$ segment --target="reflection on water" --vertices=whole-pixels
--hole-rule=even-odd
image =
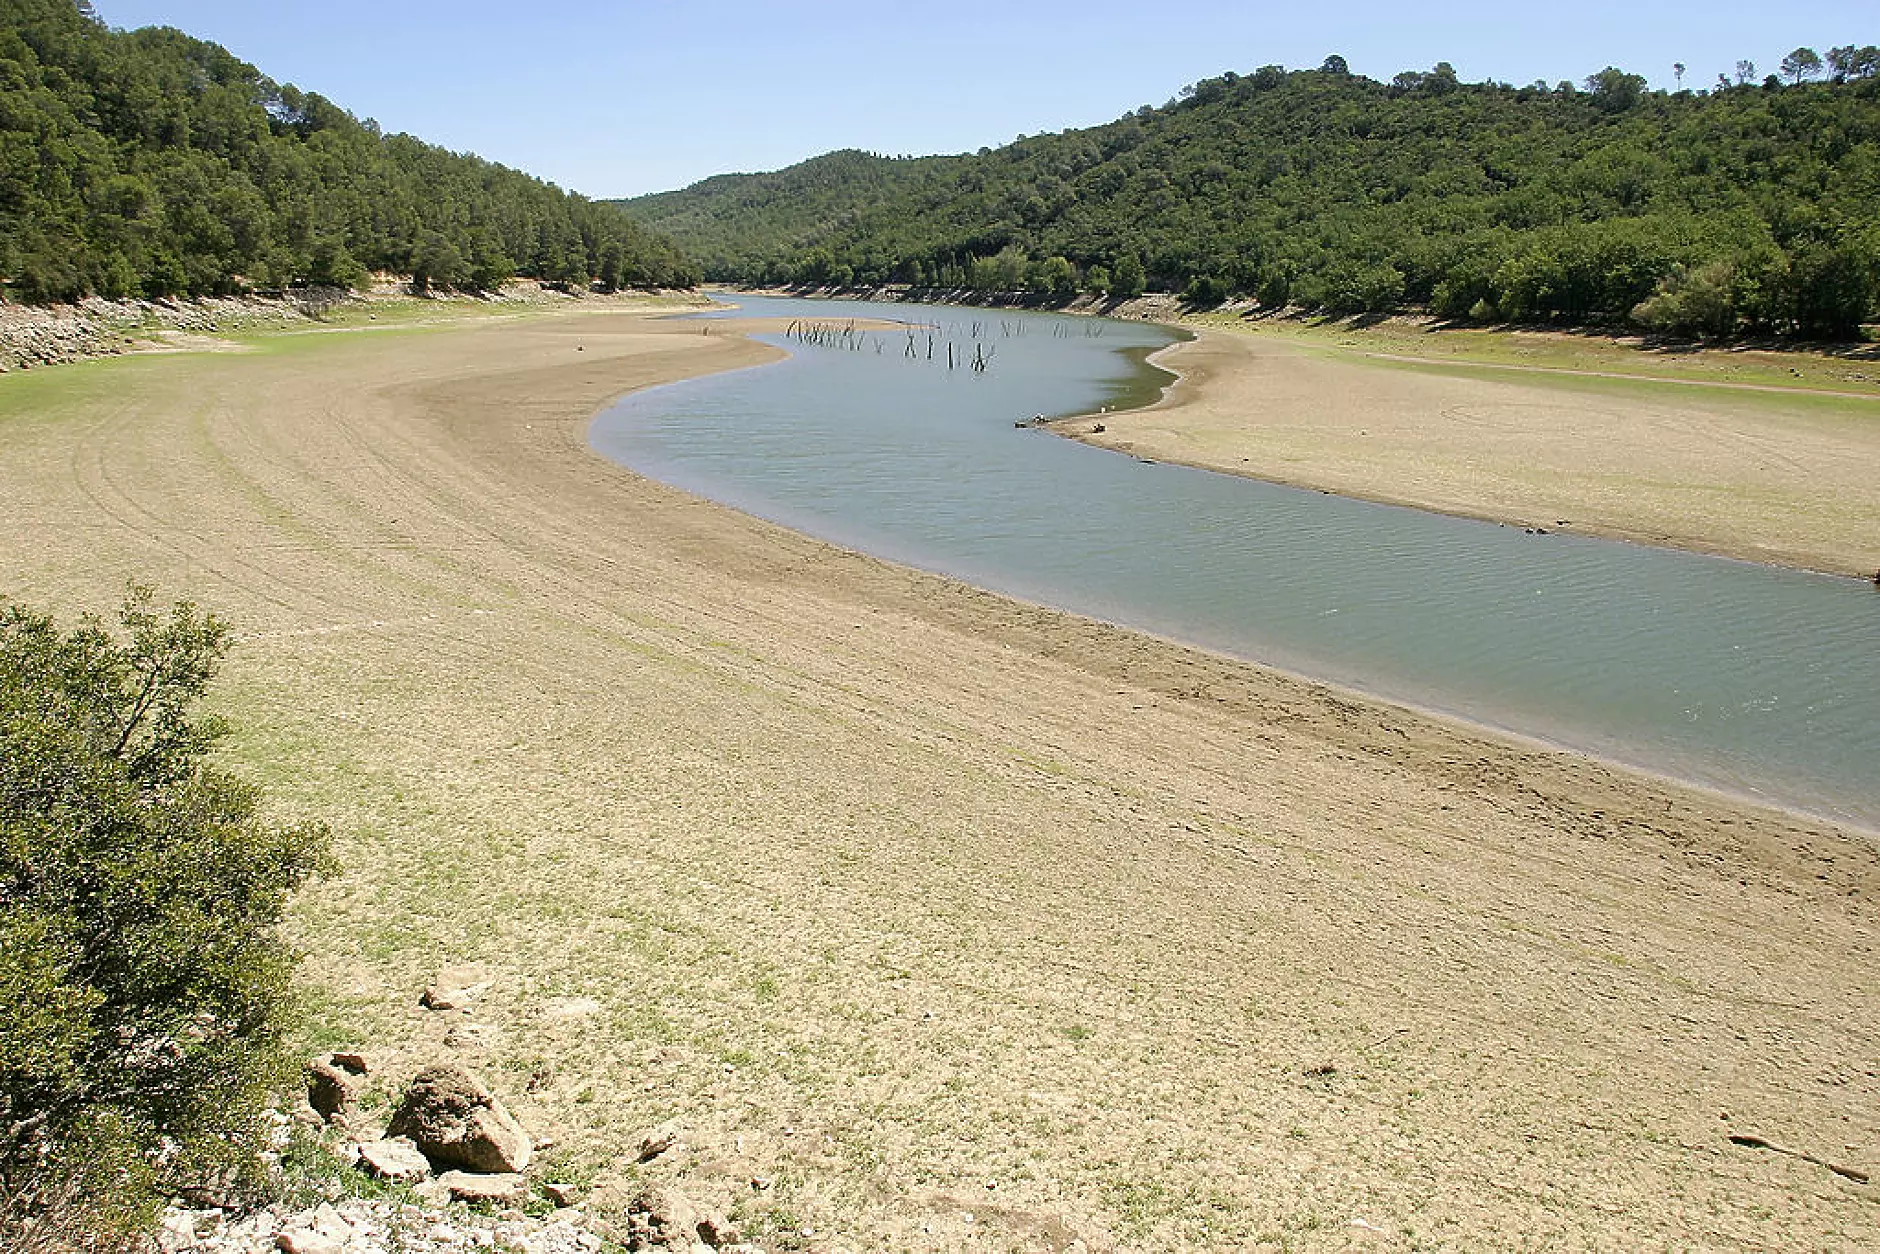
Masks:
[[[1004,311],[740,298],[749,313],[834,321],[870,316],[931,325],[934,336],[997,350],[984,374],[927,359],[925,328],[910,355],[907,330],[877,332],[826,348],[766,337],[793,349],[788,362],[639,392],[617,405],[593,429],[597,449],[646,475],[842,544],[988,587],[1753,796],[1880,828],[1880,593],[1861,582],[1573,536],[1544,535],[1133,459],[1014,426],[1032,416],[1089,412],[1142,389],[1143,375],[1127,356],[1170,341],[1163,327]]]

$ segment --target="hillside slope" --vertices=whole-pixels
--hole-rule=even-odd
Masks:
[[[1335,313],[1381,312],[1414,305],[1459,318],[1597,322],[1632,314],[1668,329],[1726,333],[1741,327],[1818,336],[1850,336],[1880,303],[1880,53],[1852,47],[1834,50],[1835,81],[1720,85],[1710,91],[1650,92],[1642,79],[1608,68],[1579,85],[1461,84],[1447,66],[1381,83],[1348,73],[1336,57],[1319,70],[1225,75],[1186,88],[1180,99],[1095,128],[1029,138],[981,155],[896,161],[837,153],[773,174],[712,179],[680,192],[623,202],[631,214],[703,258],[710,278],[732,281],[876,284],[885,281],[1000,290],[1163,289],[1210,301],[1233,293]]]
[[[24,301],[223,294],[301,284],[360,285],[372,270],[412,276],[418,286],[488,289],[515,275],[571,284],[689,286],[695,272],[671,243],[613,210],[520,172],[399,134],[388,136],[318,95],[275,83],[222,48],[168,28],[110,31],[74,0],[0,0],[0,292]]]

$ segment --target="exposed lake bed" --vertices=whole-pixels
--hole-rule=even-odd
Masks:
[[[839,548],[620,470],[587,447],[590,417],[624,391],[777,359],[781,349],[631,312],[586,311],[416,334],[305,337],[284,351],[113,362],[3,381],[0,403],[25,405],[0,458],[17,495],[4,573],[19,596],[62,607],[110,606],[132,571],[228,615],[242,632],[225,703],[242,732],[230,754],[264,776],[284,813],[333,821],[344,869],[309,890],[294,912],[321,1039],[370,1039],[392,1075],[444,1054],[447,1023],[416,1000],[444,964],[484,964],[472,1060],[530,1130],[555,1140],[541,1170],[631,1194],[648,1176],[730,1208],[763,1245],[800,1246],[802,1227],[882,1246],[1120,1249],[1344,1244],[1357,1217],[1405,1246],[1863,1248],[1874,1227],[1873,1191],[1807,1161],[1731,1143],[1748,1134],[1860,1169],[1876,1162],[1880,850],[1843,830],[1532,747]],[[682,1120],[688,1153],[630,1165],[646,1129]],[[1012,425],[1038,409],[1001,416],[1006,440],[1122,462]],[[602,1006],[583,1020],[548,1013],[573,995]]]

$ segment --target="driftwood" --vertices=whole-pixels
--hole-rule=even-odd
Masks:
[[[1867,1172],[1831,1162],[1804,1151],[1786,1147],[1757,1136],[1745,1134],[1731,1134],[1728,1139],[1731,1143],[1742,1147],[1760,1149],[1802,1160],[1824,1168],[1840,1176],[1860,1184],[1870,1184],[1870,1177]]]

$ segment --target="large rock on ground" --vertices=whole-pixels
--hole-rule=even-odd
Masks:
[[[515,1173],[524,1170],[530,1158],[531,1138],[482,1082],[469,1071],[450,1063],[427,1067],[413,1079],[386,1132],[387,1138],[408,1137],[434,1166],[480,1173]]]

